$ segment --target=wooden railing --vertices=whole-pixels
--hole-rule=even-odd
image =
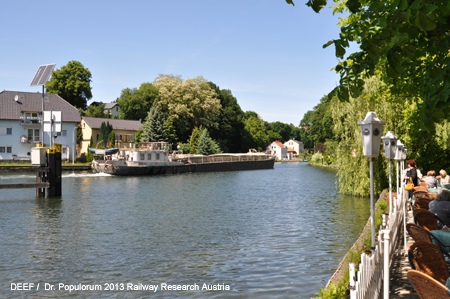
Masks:
[[[405,226],[406,206],[407,197],[405,193],[404,186],[401,186],[399,195],[394,201],[394,206],[392,211],[387,218],[384,229],[380,230],[377,240],[377,244],[370,257],[364,253],[361,256],[361,262],[359,265],[359,270],[357,274],[355,272],[355,265],[351,262],[349,267],[350,271],[350,299],[379,298],[384,292],[384,298],[388,298],[389,294],[389,267],[392,260],[401,223]]]

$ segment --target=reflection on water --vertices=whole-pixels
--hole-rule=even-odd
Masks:
[[[151,293],[144,291],[72,291],[72,295],[84,297],[122,297],[134,298],[145,297],[170,298],[174,297],[207,298],[284,298],[288,297],[309,298],[325,285],[343,256],[357,238],[369,215],[368,200],[339,195],[335,188],[335,171],[313,167],[303,163],[276,163],[274,170],[265,170],[138,177],[120,177],[87,173],[63,173],[63,197],[55,199],[35,199],[33,190],[3,190],[0,196],[0,251],[0,274],[6,286],[0,289],[0,297],[21,297],[32,294],[54,298],[69,295],[68,291],[10,291],[9,284],[19,282],[81,284],[129,283],[134,284],[224,284],[230,286],[231,291],[162,291]],[[14,177],[16,181],[34,180],[32,175],[28,177]]]

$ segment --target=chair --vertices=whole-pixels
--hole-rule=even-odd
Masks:
[[[415,224],[409,223],[406,226],[406,228],[411,237],[413,238],[415,242],[427,242],[432,243],[432,241],[430,235],[429,236],[428,231],[421,227]]]
[[[434,279],[428,275],[416,270],[410,270],[406,273],[411,283],[417,292],[421,299],[440,299],[450,297],[450,292],[448,288],[444,285],[438,281]]]
[[[424,182],[420,182],[419,185],[420,186],[424,187],[424,188],[428,189],[428,183]]]
[[[420,226],[429,231],[434,230],[439,230],[439,228],[437,220],[435,214],[425,209],[422,209],[418,208],[420,209],[415,209],[413,213],[415,223]]]
[[[450,275],[444,256],[441,251],[440,247],[434,244],[427,242],[420,241],[422,242],[417,242],[411,245],[408,250],[408,256],[412,257],[413,264],[417,270],[428,275],[441,282],[445,284]]]
[[[427,198],[417,197],[416,196],[414,204],[416,207],[417,208],[429,210],[429,202],[431,202],[431,200]]]
[[[436,193],[431,193],[429,192],[426,194],[426,198],[430,199],[430,201],[436,199],[436,198],[438,194]]]

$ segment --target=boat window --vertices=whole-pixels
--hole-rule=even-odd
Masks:
[[[151,160],[151,153],[146,154],[148,155],[148,160]]]
[[[140,154],[140,158],[141,162],[143,160],[145,160],[145,154]]]
[[[156,160],[159,160],[160,158],[160,154],[158,153],[156,153]]]

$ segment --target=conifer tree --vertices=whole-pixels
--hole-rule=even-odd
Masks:
[[[191,154],[197,154],[197,147],[199,140],[199,136],[201,128],[195,127],[192,132],[190,139],[190,148]]]
[[[142,136],[142,141],[144,142],[167,141],[167,137],[165,127],[165,122],[163,114],[159,108],[155,105],[153,105],[149,112],[145,122],[144,121]]]
[[[201,131],[197,148],[197,154],[207,155],[220,153],[221,151],[219,146],[217,142],[210,137],[207,129],[206,128],[202,130]]]

